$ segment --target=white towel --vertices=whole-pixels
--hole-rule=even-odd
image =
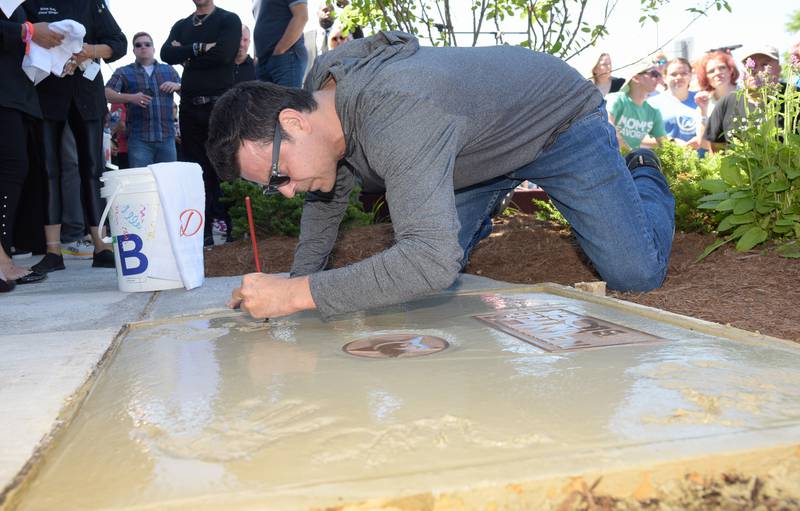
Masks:
[[[17,7],[22,4],[24,0],[0,0],[0,7],[5,15],[6,17],[10,19]]]
[[[179,162],[153,164],[149,166],[156,181],[172,250],[184,287],[188,290],[202,285],[204,280],[204,268],[203,251],[205,212],[205,193],[201,168],[197,163]]]
[[[83,25],[73,20],[64,20],[48,24],[50,29],[65,35],[61,45],[46,50],[31,40],[29,53],[24,57],[22,65],[23,70],[26,74],[36,85],[52,72],[55,76],[60,76],[67,61],[73,54],[81,51],[86,30]]]

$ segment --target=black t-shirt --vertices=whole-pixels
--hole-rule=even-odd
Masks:
[[[162,61],[172,65],[182,64],[184,69],[181,81],[181,99],[203,96],[219,96],[234,85],[234,60],[237,53],[241,36],[241,22],[238,16],[217,6],[211,13],[201,18],[202,23],[195,22],[192,15],[174,24],[160,54]],[[217,43],[214,47],[202,55],[195,56],[192,43]],[[171,44],[175,41],[180,42],[176,47]]]
[[[41,22],[51,23],[69,19],[81,23],[87,31],[83,41],[88,44],[105,44],[112,48],[112,56],[105,61],[112,62],[127,54],[127,40],[103,0],[26,0],[23,5],[29,20],[34,23]],[[52,74],[37,85],[42,112],[46,119],[57,120],[66,120],[70,105],[74,102],[84,121],[101,119],[107,111],[107,104],[104,93],[104,79],[99,71],[93,81],[85,79],[81,70],[77,68],[73,75],[60,78]]]
[[[23,71],[21,66],[25,52],[25,46],[21,38],[21,26],[26,19],[23,7],[18,7],[8,19],[0,9],[0,77],[0,107],[14,109],[35,117],[41,117],[41,112],[36,91],[32,82]]]
[[[248,55],[244,61],[240,64],[234,64],[234,83],[236,84],[248,81],[256,80],[254,60]]]
[[[739,130],[747,124],[747,110],[752,112],[759,107],[753,103],[746,107],[747,100],[745,91],[733,91],[719,102],[714,109],[706,124],[705,139],[716,143],[730,143],[729,135]],[[782,128],[784,119],[782,115],[778,119],[778,126]],[[780,99],[780,111],[784,113],[784,102]],[[779,90],[785,90],[786,84],[781,81]]]

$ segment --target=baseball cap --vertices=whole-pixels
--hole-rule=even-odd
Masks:
[[[781,60],[780,59],[778,51],[776,47],[769,45],[756,45],[758,46],[747,47],[742,50],[741,55],[740,61],[744,63],[747,59],[755,55],[761,54],[769,57],[777,61]]]
[[[630,89],[630,82],[633,77],[642,73],[658,68],[658,63],[649,57],[638,61],[628,68],[630,70],[626,78],[625,83],[621,89],[621,91],[627,93]]]

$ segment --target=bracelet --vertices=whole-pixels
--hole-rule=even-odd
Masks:
[[[35,28],[33,24],[29,21],[25,21],[23,25],[25,28],[25,33],[22,39],[26,46],[25,50],[26,56],[30,51],[30,43],[34,36],[35,32]]]

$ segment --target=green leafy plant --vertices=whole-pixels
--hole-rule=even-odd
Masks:
[[[663,171],[675,199],[675,226],[678,231],[710,233],[717,224],[719,213],[706,209],[698,209],[698,204],[700,200],[706,193],[701,186],[702,181],[719,177],[720,158],[716,155],[707,154],[702,159],[694,149],[669,142],[665,142],[654,149],[661,162]]]
[[[570,225],[560,212],[549,200],[547,201],[537,199],[533,199],[532,201],[536,209],[535,216],[539,221],[555,222],[563,226],[567,226]]]
[[[736,250],[747,251],[769,240],[775,240],[780,245],[777,251],[781,256],[800,258],[800,247],[797,241],[800,237],[800,139],[798,122],[800,114],[800,94],[791,86],[767,84],[757,88],[756,107],[747,106],[747,124],[730,136],[731,142],[721,162],[720,179],[708,179],[700,183],[709,194],[701,198],[700,208],[720,212],[724,214],[716,229],[723,237],[708,247],[698,259],[703,258],[724,244],[736,241]],[[793,84],[797,80],[798,62],[789,69],[787,83]]]
[[[266,235],[283,235],[295,237],[299,235],[304,195],[299,194],[290,199],[278,194],[264,195],[258,185],[242,180],[237,180],[230,183],[222,183],[223,196],[222,201],[230,205],[229,213],[232,221],[232,235],[236,240],[249,232],[249,228],[245,204],[245,197],[250,196],[255,227],[259,234]],[[375,219],[374,214],[365,212],[358,198],[360,190],[355,188],[350,197],[346,213],[341,225],[341,229],[347,229],[356,226],[373,224]]]

